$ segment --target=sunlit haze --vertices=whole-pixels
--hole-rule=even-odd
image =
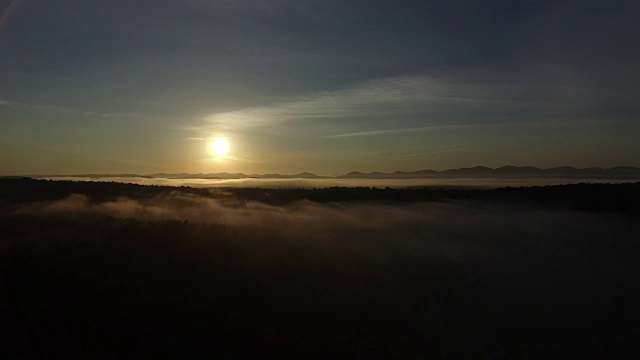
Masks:
[[[212,150],[215,155],[219,157],[223,157],[228,154],[229,150],[229,143],[227,139],[223,138],[217,138],[212,141],[210,145]]]
[[[119,173],[295,173],[342,174],[350,171],[385,172],[481,166],[592,167],[640,166],[640,38],[638,1],[392,1],[270,1],[164,0],[102,1],[0,0],[0,175]]]

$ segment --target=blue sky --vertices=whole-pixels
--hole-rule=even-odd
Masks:
[[[0,0],[0,174],[39,174],[193,172],[297,173],[305,170],[326,175],[350,171],[381,171],[437,169],[479,165],[588,166],[640,166],[640,42],[640,5],[635,1],[318,1],[177,0],[99,1],[77,0]],[[218,157],[210,151],[210,141],[221,136],[229,141],[230,153]]]

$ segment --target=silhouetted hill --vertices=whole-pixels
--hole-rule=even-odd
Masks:
[[[346,174],[337,176],[335,177],[337,178],[362,178],[366,177],[366,174],[357,171],[353,171]]]
[[[37,201],[49,201],[62,199],[74,194],[80,194],[87,195],[91,201],[100,202],[113,200],[123,196],[136,199],[150,198],[161,194],[173,192],[180,192],[203,196],[209,196],[209,190],[200,188],[163,186],[157,185],[143,185],[115,182],[90,181],[42,180],[27,178],[0,178],[0,201],[19,203]]]
[[[283,205],[302,200],[307,200],[318,203],[348,203],[357,202],[410,203],[432,201],[479,200],[486,201],[522,201],[555,207],[598,212],[610,212],[640,215],[640,182],[616,184],[574,184],[549,186],[511,187],[488,189],[453,187],[378,188],[370,187],[333,187],[308,189],[302,188],[265,189],[261,188],[227,188],[221,189],[144,185],[109,182],[59,181],[24,178],[0,178],[0,200],[10,204],[27,202],[61,200],[73,194],[86,195],[91,202],[113,201],[121,197],[136,199],[147,199],[170,193],[181,193],[201,196],[206,198],[233,199],[242,202],[254,201],[274,205]]]
[[[301,173],[293,175],[293,177],[298,178],[316,179],[321,178],[325,178],[327,177],[317,175],[312,173],[306,172],[302,172],[304,173]]]
[[[544,169],[527,166],[520,167],[514,166],[505,166],[493,169],[482,165],[470,168],[447,169],[442,171],[429,170],[408,171],[396,171],[392,173],[375,172],[367,173],[356,171],[336,176],[324,176],[306,172],[295,174],[283,174],[271,173],[267,174],[221,173],[194,174],[182,173],[157,173],[145,175],[131,174],[88,174],[66,175],[39,175],[31,176],[36,178],[51,177],[83,177],[95,179],[125,177],[183,179],[241,179],[245,178],[268,179],[315,179],[326,178],[349,179],[409,179],[432,178],[549,178],[582,179],[636,180],[640,180],[640,168],[628,167],[599,168],[595,167],[587,168],[576,168],[567,166]]]
[[[543,169],[527,166],[523,167],[511,166],[505,166],[494,169],[481,166],[469,168],[448,169],[441,171],[429,170],[425,170],[410,172],[404,172],[398,171],[391,173],[381,173],[377,172],[371,173],[352,172],[338,177],[341,178],[387,179],[430,178],[554,178],[577,179],[619,179],[632,180],[636,179],[640,180],[640,168],[628,167],[616,167],[607,169],[599,168],[589,168],[579,169],[572,167],[559,167],[547,169]]]
[[[529,166],[524,167],[508,166],[504,166],[493,170],[496,172],[505,175],[523,175],[530,176],[539,175],[545,172],[543,170]]]

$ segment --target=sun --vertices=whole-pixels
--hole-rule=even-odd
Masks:
[[[210,145],[210,148],[213,153],[219,157],[222,157],[228,154],[229,150],[229,143],[227,139],[225,138],[217,138],[212,141]]]

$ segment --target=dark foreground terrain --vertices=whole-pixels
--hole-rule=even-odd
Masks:
[[[0,329],[2,333],[1,358],[161,358],[208,359],[215,358],[298,359],[333,358],[475,359],[575,357],[588,355],[632,359],[640,313],[636,291],[640,270],[636,255],[640,254],[640,184],[607,184],[495,189],[382,189],[358,188],[298,189],[198,189],[122,184],[0,178]]]

